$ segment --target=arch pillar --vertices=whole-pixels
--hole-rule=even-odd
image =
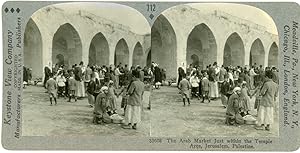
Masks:
[[[135,45],[133,45],[130,43],[131,44],[128,44],[129,54],[129,58],[128,61],[129,59],[128,64],[129,67],[133,66],[133,54]]]
[[[114,65],[115,55],[115,51],[117,43],[117,41],[114,41],[108,40],[109,46],[109,65]]]
[[[252,43],[248,41],[249,42],[245,44],[245,55],[244,59],[245,61],[245,65],[251,66],[250,65],[250,55],[251,47]]]
[[[81,55],[81,61],[83,61],[85,66],[89,63],[89,52],[90,42],[88,42],[84,40],[82,40],[82,55],[81,53],[82,57]]]

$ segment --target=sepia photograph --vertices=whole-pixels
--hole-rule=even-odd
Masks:
[[[187,137],[279,137],[278,59],[278,49],[279,41],[277,28],[271,16],[259,8],[243,4],[225,3],[192,3],[176,5],[165,10],[153,18],[154,24],[150,25],[145,16],[137,10],[128,6],[114,3],[92,2],[74,2],[49,5],[38,10],[28,20],[24,33],[24,50],[22,116],[22,136],[110,136]]]
[[[144,91],[144,83],[140,81],[140,76],[146,65],[145,53],[151,48],[150,27],[143,15],[134,9],[124,5],[109,3],[93,3],[78,2],[74,3],[65,3],[50,5],[40,9],[33,14],[27,23],[24,35],[24,56],[23,79],[24,80],[22,105],[23,109],[22,116],[22,136],[29,136],[85,135],[104,136],[150,136],[150,122],[149,113],[150,107],[149,103],[150,91]]]
[[[223,3],[191,3],[172,7],[162,12],[156,19],[151,29],[151,59],[162,71],[161,78],[155,74],[154,85],[162,83],[162,87],[154,88],[151,104],[151,136],[162,137],[185,137],[190,136],[221,137],[225,136],[248,137],[275,137],[279,135],[278,114],[278,34],[275,23],[269,15],[260,9],[248,5]]]

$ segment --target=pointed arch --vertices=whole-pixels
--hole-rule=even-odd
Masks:
[[[137,42],[134,48],[133,52],[132,65],[134,66],[138,65],[143,66],[143,56],[144,54],[142,44],[141,46],[140,42]]]
[[[42,58],[43,60],[42,44],[43,46],[42,40],[42,36],[40,31],[38,27],[34,21],[30,18],[26,25],[24,35],[24,66],[32,69],[32,77],[35,78],[42,78],[43,76],[43,63]]]
[[[278,68],[278,47],[276,43],[274,42],[273,42],[270,48],[268,58],[268,66],[273,66],[277,68]]]
[[[62,25],[61,25],[55,33],[53,38],[52,47],[52,59],[53,63],[60,65],[64,65],[69,68],[73,65],[77,63],[78,64],[82,59],[82,46],[81,39],[76,29],[70,23],[66,23]]]
[[[188,64],[192,64],[192,66],[198,66],[203,69],[205,67],[210,64],[217,61],[217,45],[215,37],[213,33],[209,27],[205,24],[203,23],[194,27],[193,29],[188,36],[187,43],[187,51],[186,56],[187,62]]]
[[[169,78],[177,75],[177,56],[176,47],[177,49],[176,36],[173,27],[165,16],[161,14],[158,17],[155,21],[151,29],[151,55],[147,57],[149,57],[153,61],[159,64],[159,67],[167,70],[166,73],[166,77]]]
[[[127,64],[128,66],[129,62],[129,49],[127,43],[124,38],[123,38],[119,40],[115,48],[115,55],[114,64],[117,65],[121,63],[123,65]]]
[[[227,38],[224,48],[223,61],[223,65],[226,66],[244,66],[245,64],[245,53],[244,44],[242,39],[238,33],[234,32]]]
[[[99,65],[97,66],[108,65],[109,63],[109,45],[107,40],[105,36],[100,32],[99,31],[93,38],[90,44],[89,51],[89,64],[92,65]]]
[[[249,64],[252,65],[258,65],[256,66],[260,65],[264,66],[265,54],[265,52],[264,47],[262,42],[258,37],[252,44],[250,51],[250,57],[249,62],[250,60]]]

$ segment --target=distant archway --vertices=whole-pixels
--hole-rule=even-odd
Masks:
[[[82,45],[80,37],[78,33],[74,27],[71,24],[67,23],[65,24],[60,26],[54,35],[53,39],[52,48],[52,59],[53,63],[60,65],[64,65],[68,68],[71,68],[72,65],[77,64],[82,60]]]
[[[128,66],[129,62],[129,49],[127,44],[125,40],[123,38],[119,40],[116,46],[115,51],[115,57],[114,64],[117,65],[121,63],[123,65],[127,64]]]
[[[227,39],[224,48],[223,61],[223,65],[226,66],[244,66],[245,64],[245,55],[244,44],[241,38],[237,33],[232,33]]]
[[[43,63],[42,42],[42,38],[41,33],[38,27],[34,21],[30,18],[26,26],[24,36],[24,61],[24,66],[32,69],[32,77],[35,78],[42,78],[43,76]]]
[[[176,77],[177,73],[177,56],[176,47],[177,49],[176,36],[174,30],[172,26],[164,15],[159,15],[157,19],[155,21],[151,29],[151,57],[152,61],[158,63],[160,68],[162,68],[166,69],[166,77],[169,78]]]
[[[144,66],[143,61],[143,54],[144,56],[143,51],[143,49],[141,44],[139,43],[141,42],[137,42],[134,48],[133,52],[132,65],[135,66],[137,65]]]
[[[92,65],[99,65],[97,66],[108,65],[109,63],[109,46],[107,40],[104,35],[100,32],[93,37],[93,38],[90,44],[89,51],[89,64]]]
[[[206,67],[207,65],[212,64],[212,63],[217,61],[217,46],[216,41],[214,35],[210,29],[206,24],[202,24],[195,26],[191,32],[188,37],[187,44],[187,52],[186,54],[187,64],[192,64],[192,66],[198,66],[202,69]]]
[[[278,47],[276,43],[274,41],[271,46],[269,51],[268,62],[268,66],[276,66],[274,67],[278,68]]]
[[[256,63],[257,66],[261,65],[264,66],[265,54],[264,47],[261,40],[260,39],[256,39],[252,44],[250,51],[250,63],[248,64],[253,65]]]

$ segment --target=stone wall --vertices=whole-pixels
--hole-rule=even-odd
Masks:
[[[162,13],[171,25],[175,33],[176,39],[177,68],[182,67],[186,68],[189,63],[186,55],[188,48],[188,37],[196,26],[203,24],[207,26],[213,35],[201,39],[205,39],[210,42],[216,42],[216,49],[209,53],[216,55],[210,57],[205,54],[202,56],[212,63],[215,61],[221,66],[224,62],[224,51],[229,49],[233,50],[231,55],[235,55],[235,59],[243,59],[238,62],[232,65],[250,65],[250,51],[254,53],[253,55],[255,55],[257,49],[262,50],[262,56],[256,56],[251,59],[260,58],[256,61],[264,66],[268,66],[268,60],[270,48],[273,43],[278,44],[278,35],[267,32],[265,27],[259,25],[246,20],[241,19],[226,13],[219,11],[209,14],[185,5],[181,5],[174,7],[167,10]],[[227,40],[232,34],[236,34],[241,40],[243,45],[237,42],[240,39],[232,40]],[[261,46],[252,47],[255,40],[261,41]],[[251,51],[251,47],[256,48]]]
[[[28,27],[25,33],[25,43],[24,48],[25,66],[32,67],[35,77],[40,77],[43,72],[43,67],[47,65],[51,66],[62,59],[67,62],[69,66],[76,64],[82,61],[86,64],[96,64],[98,65],[119,63],[131,65],[139,65],[144,66],[154,61],[160,64],[160,67],[167,69],[167,78],[173,78],[177,76],[177,70],[179,66],[185,68],[197,60],[203,68],[216,61],[220,65],[247,65],[255,63],[265,66],[272,65],[277,65],[278,49],[278,35],[270,33],[264,27],[246,20],[241,19],[226,13],[219,11],[215,11],[209,14],[203,11],[184,5],[180,5],[166,10],[155,21],[151,29],[151,34],[141,35],[134,33],[128,27],[98,16],[83,9],[70,13],[66,10],[53,6],[49,6],[41,9],[34,13],[28,23]],[[35,58],[42,59],[38,62],[40,66],[36,66],[30,61]],[[33,53],[39,52],[33,56]]]
[[[49,66],[53,66],[57,61],[57,55],[62,53],[68,65],[78,64],[82,60],[85,64],[89,64],[89,53],[96,55],[97,59],[92,59],[90,55],[91,62],[95,62],[101,64],[114,64],[115,60],[115,54],[117,43],[122,39],[123,46],[127,46],[128,54],[123,61],[130,66],[132,65],[133,53],[135,47],[137,43],[141,44],[143,56],[150,47],[150,39],[145,39],[145,35],[137,34],[131,31],[129,27],[120,24],[104,18],[95,15],[83,9],[82,9],[75,13],[70,14],[67,9],[63,9],[52,6],[48,6],[35,12],[30,19],[36,26],[39,33],[35,33],[33,37],[41,37],[41,50],[38,58],[42,59],[40,64],[42,67]],[[29,57],[25,58],[25,66],[34,68],[34,77],[40,77],[42,76],[36,74],[43,74],[43,70],[41,67],[37,68],[28,61],[35,60]],[[27,48],[25,45],[24,53],[28,54]],[[103,38],[97,39],[100,32]],[[138,63],[143,66],[146,64],[143,59],[143,63]],[[102,56],[106,57],[104,61],[100,62],[99,60],[103,60]],[[31,42],[33,47],[34,42]],[[109,46],[102,46],[106,44]],[[97,48],[101,46],[101,49]]]

